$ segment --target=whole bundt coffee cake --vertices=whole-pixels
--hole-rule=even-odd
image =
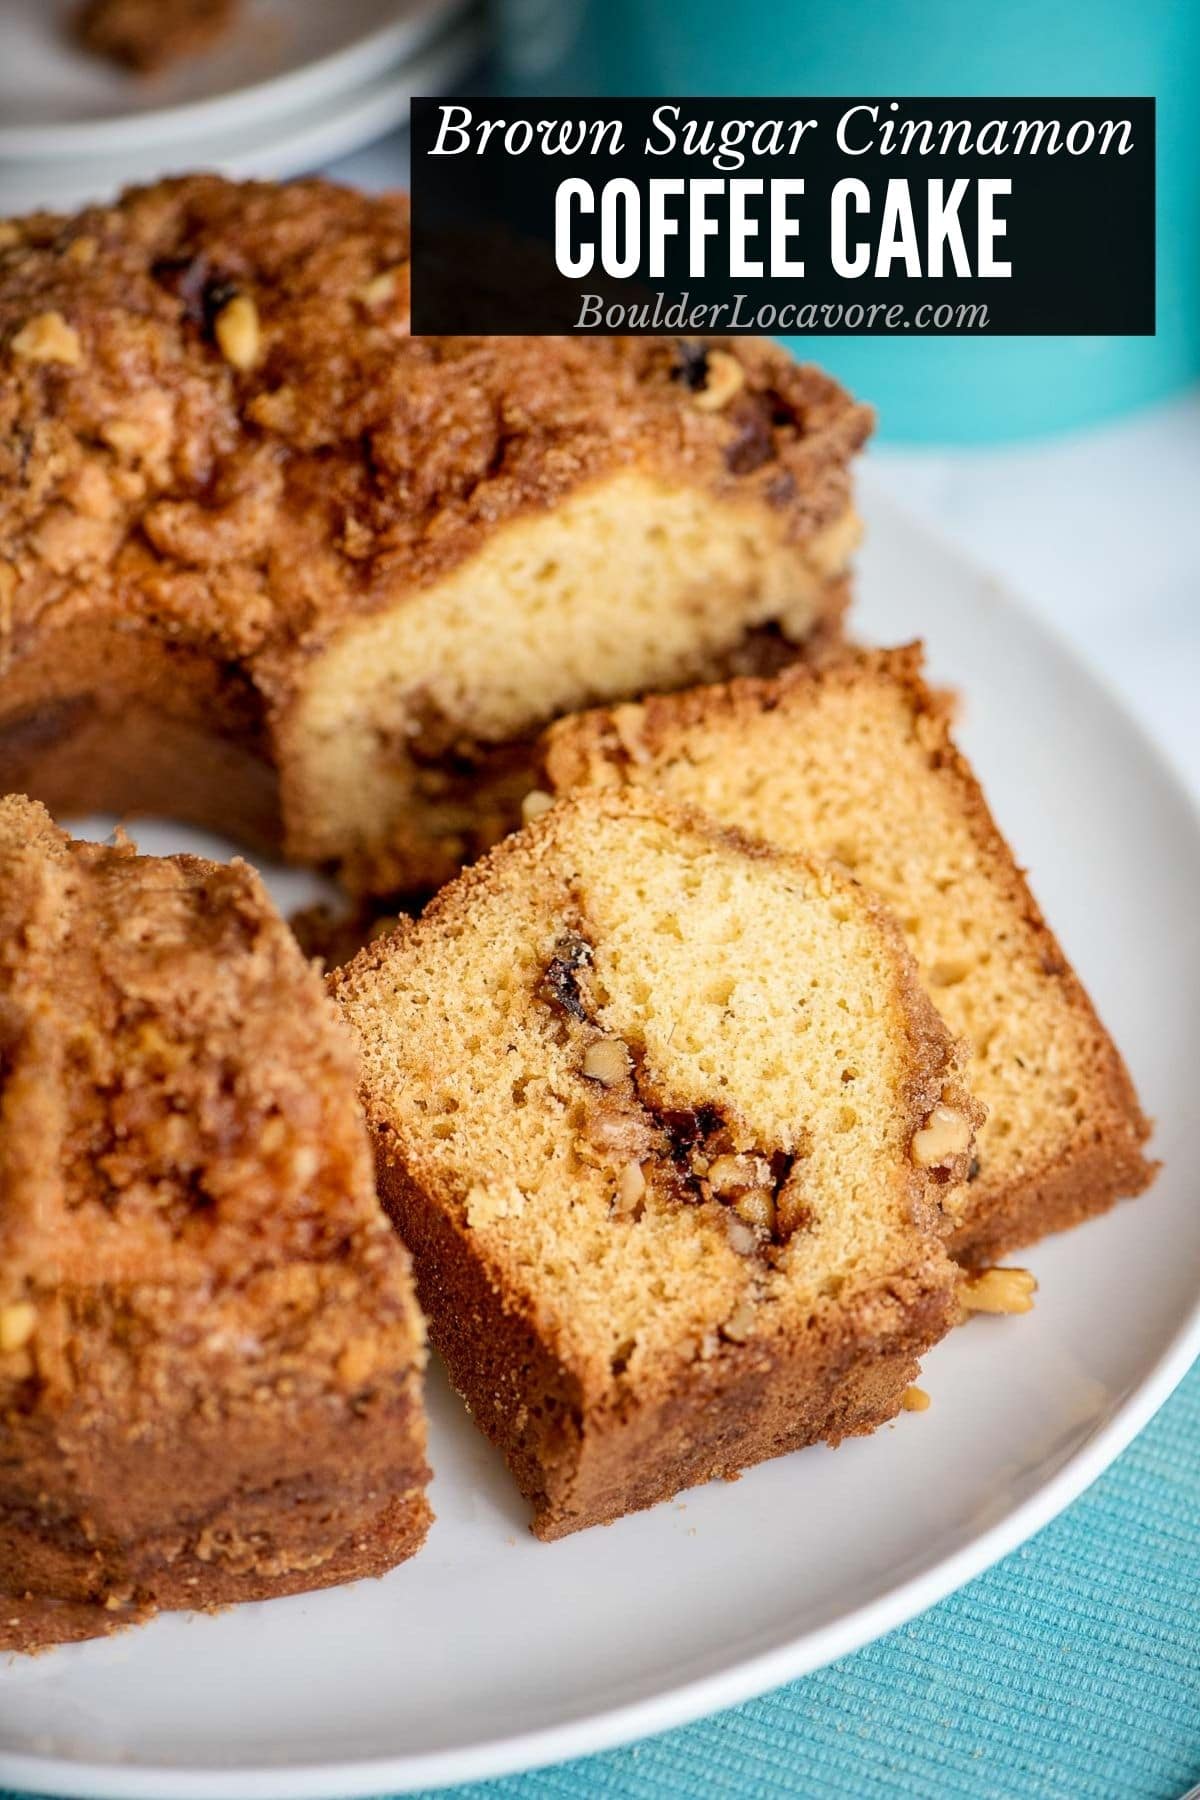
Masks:
[[[0,785],[33,793],[57,811],[158,811],[283,847],[291,858],[338,864],[350,885],[380,891],[432,887],[513,824],[535,733],[563,710],[778,661],[837,621],[856,530],[847,467],[870,422],[832,381],[765,343],[703,344],[691,340],[419,338],[409,336],[409,211],[404,197],[369,197],[320,182],[240,185],[196,175],[154,186],[70,218],[42,214],[0,226]]]

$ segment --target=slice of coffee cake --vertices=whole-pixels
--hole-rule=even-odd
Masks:
[[[9,796],[0,808],[0,1648],[20,1648],[107,1631],[156,1608],[203,1607],[286,1594],[382,1572],[418,1549],[428,1526],[421,1381],[423,1334],[406,1255],[377,1207],[350,1037],[251,870],[188,857],[140,858],[129,848],[71,842],[35,803]]]
[[[806,1444],[868,1431],[895,1413],[921,1354],[956,1318],[956,1272],[942,1242],[968,1170],[978,1109],[959,1083],[957,1049],[920,988],[898,929],[875,899],[830,865],[767,849],[649,795],[590,795],[557,807],[440,892],[423,916],[368,946],[331,983],[361,1042],[364,1102],[377,1140],[380,1193],[412,1253],[433,1339],[481,1428],[503,1449],[547,1539],[651,1504],[689,1485]]]
[[[922,681],[919,647],[857,653],[818,673],[798,668],[768,682],[746,681],[584,715],[553,728],[546,738],[543,779],[554,791],[592,785],[656,789],[781,846],[833,855],[895,909],[933,1000],[951,1027],[973,1045],[968,1081],[989,1114],[980,1134],[967,1205],[952,1245],[962,1259],[980,1263],[1107,1209],[1120,1196],[1141,1192],[1155,1172],[1142,1153],[1148,1129],[1123,1061],[1039,910],[969,766],[953,742],[945,709]]]

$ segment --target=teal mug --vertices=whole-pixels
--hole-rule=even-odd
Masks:
[[[986,443],[1084,425],[1164,397],[1200,378],[1200,0],[850,0],[833,7],[825,0],[506,0],[498,0],[499,62],[506,91],[528,95],[868,95],[889,98],[925,95],[1154,95],[1158,104],[1157,334],[1146,338],[1094,337],[825,337],[788,340],[879,406],[882,435],[893,440]],[[1112,280],[1121,280],[1119,245],[1114,247]]]

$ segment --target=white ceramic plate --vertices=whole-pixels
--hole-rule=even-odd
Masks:
[[[63,211],[114,197],[123,187],[202,167],[233,177],[279,178],[315,169],[376,139],[407,121],[412,95],[447,90],[480,53],[484,32],[477,18],[465,16],[411,57],[382,67],[372,78],[348,89],[318,96],[286,111],[259,117],[251,104],[240,108],[236,125],[198,141],[188,138],[105,154],[19,159],[0,155],[0,216],[13,216],[42,207]]]
[[[1196,1202],[1200,834],[1192,808],[1138,730],[1074,659],[990,580],[884,503],[871,501],[858,628],[881,642],[926,636],[936,677],[960,683],[967,699],[961,734],[1049,913],[1129,1057],[1146,1104],[1157,1115],[1164,1174],[1146,1198],[1027,1255],[1041,1286],[1032,1316],[972,1322],[928,1356],[923,1379],[934,1404],[866,1440],[799,1453],[640,1515],[550,1546],[535,1543],[502,1466],[436,1376],[431,1385],[434,1528],[422,1555],[379,1582],[202,1617],[164,1617],[139,1631],[0,1669],[0,1785],[68,1794],[174,1800],[380,1794],[492,1775],[599,1749],[721,1708],[816,1668],[912,1617],[1029,1537],[1099,1474],[1162,1402],[1199,1347],[1200,1208]],[[144,830],[147,847],[180,847],[183,833]]]
[[[0,10],[0,157],[60,159],[154,150],[155,145],[203,139],[210,154],[219,149],[222,136],[245,125],[320,102],[378,76],[388,65],[413,55],[450,16],[463,9],[464,0],[257,0],[245,0],[236,26],[210,50],[148,78],[132,75],[75,47],[64,27],[76,0],[5,0]]]

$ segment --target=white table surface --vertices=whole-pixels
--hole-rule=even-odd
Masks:
[[[872,476],[911,511],[947,535],[1020,593],[1113,686],[1200,798],[1200,389],[1169,403],[1131,415],[1117,424],[996,450],[915,448],[879,443],[869,452]],[[330,168],[335,177],[372,190],[408,184],[408,134],[399,132]]]
[[[871,455],[877,473],[889,492],[936,529],[942,530],[1021,594],[1119,694],[1200,797],[1200,390],[1166,404],[1130,415],[1118,423],[1035,443],[994,450],[924,450],[880,446]]]

